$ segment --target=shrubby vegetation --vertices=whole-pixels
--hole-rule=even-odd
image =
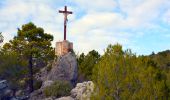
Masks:
[[[79,75],[80,80],[90,80],[92,75],[92,71],[94,67],[95,64],[97,64],[99,59],[100,59],[100,55],[97,51],[93,50],[91,51],[86,55],[84,55],[84,53],[81,54],[78,59],[78,67],[79,65],[78,70],[79,68],[78,72],[80,76],[81,75],[80,77]]]
[[[72,88],[72,85],[67,81],[55,81],[52,85],[45,88],[44,91],[45,96],[49,97],[50,96],[59,97],[63,96],[67,96],[70,95],[70,92]]]
[[[36,90],[40,89],[42,85],[42,81],[38,80],[35,80],[34,78],[34,85],[33,83],[34,90]]]
[[[170,51],[166,50],[168,51],[161,52],[157,54],[153,54],[149,56],[137,56],[133,53],[129,49],[124,51],[122,50],[122,46],[118,44],[114,45],[109,45],[106,49],[104,55],[100,56],[101,57],[97,56],[94,57],[99,59],[95,59],[96,63],[92,63],[95,61],[92,57],[93,60],[88,59],[88,53],[87,55],[81,54],[78,59],[79,63],[79,71],[81,71],[80,76],[82,75],[86,76],[87,81],[88,80],[92,80],[95,84],[96,87],[94,97],[93,95],[92,99],[97,100],[104,100],[102,99],[111,100],[137,100],[142,98],[145,100],[161,99],[166,100],[170,99],[170,80],[169,75],[170,75],[169,71],[170,55]],[[90,74],[86,74],[90,72],[93,72]],[[82,62],[84,63],[86,64],[82,64]],[[95,52],[97,51],[92,51]],[[87,69],[89,70],[84,70]]]
[[[147,100],[149,99],[153,100],[154,99],[160,99],[168,97],[163,89],[167,89],[166,88],[165,74],[159,70],[161,69],[156,66],[153,66],[152,60],[148,57],[138,57],[132,53],[131,52],[130,50],[124,51],[122,51],[122,47],[118,44],[113,46],[109,45],[105,53],[102,57],[98,64],[96,64],[94,70],[93,79],[96,85],[96,90],[97,94],[95,97],[98,99],[113,99],[119,100],[123,99],[135,100],[140,99],[142,98]]]

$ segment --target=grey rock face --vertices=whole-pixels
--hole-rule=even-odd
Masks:
[[[4,88],[8,87],[7,82],[6,80],[2,80],[1,82],[0,80],[0,89],[4,89]]]
[[[43,81],[46,81],[47,79],[47,73],[48,75],[47,67],[43,68],[42,68],[39,73],[38,72],[35,76],[35,79]]]
[[[51,72],[48,74],[47,79],[48,80],[53,80],[51,81],[60,80],[64,80],[69,81],[74,84],[75,84],[75,83],[77,79],[77,62],[75,54],[74,54],[70,52],[64,55],[59,57],[57,61],[58,62],[54,62],[52,68]]]
[[[29,99],[30,100],[41,100],[46,97],[45,96],[44,94],[43,94],[41,89],[40,89],[38,90],[37,90],[30,94]]]
[[[40,89],[35,91],[32,93],[31,94],[29,100],[55,100],[55,98],[51,97],[47,98],[45,98],[45,96],[43,92],[44,88],[51,85],[57,80],[63,80],[68,81],[72,83],[72,85],[75,85],[77,80],[77,61],[76,57],[74,53],[68,52],[70,53],[64,54],[66,55],[60,56],[56,61],[55,59],[52,65],[51,71],[49,71],[48,73],[47,68],[42,69],[40,73],[36,75],[36,79],[44,81],[43,82],[43,83]],[[69,97],[63,97],[65,98],[56,99],[58,100],[74,100],[73,98]]]
[[[8,84],[6,80],[1,80],[0,83],[0,100],[3,98],[7,98],[12,96],[13,91],[8,87]]]
[[[75,98],[77,100],[90,100],[90,98],[94,90],[94,83],[91,81],[87,81],[89,82],[77,83],[77,84],[75,88],[71,90],[71,97]]]

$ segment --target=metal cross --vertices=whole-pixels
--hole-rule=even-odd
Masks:
[[[66,40],[66,34],[67,22],[68,21],[67,17],[70,13],[71,14],[73,13],[71,11],[67,11],[67,6],[65,6],[64,11],[59,10],[59,13],[63,13],[64,15],[64,40]]]

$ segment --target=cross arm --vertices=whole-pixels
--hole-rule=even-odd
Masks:
[[[59,10],[59,13],[65,13],[65,11],[63,11]]]
[[[67,12],[68,14],[72,14],[74,12],[68,11]]]
[[[59,14],[60,13],[72,14],[74,12],[68,11],[63,11],[59,10]]]

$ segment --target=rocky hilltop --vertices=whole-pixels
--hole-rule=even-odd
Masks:
[[[77,67],[77,62],[75,54],[71,52],[68,53],[62,56],[59,56],[57,60],[56,58],[53,62],[52,67],[50,71],[49,72],[47,67],[42,69],[41,69],[40,73],[39,73],[35,76],[37,80],[39,80],[43,81],[43,83],[47,81],[50,81],[63,80],[71,82],[73,84],[75,84],[77,80],[77,72],[78,74],[77,70],[78,66]]]
[[[76,84],[77,80],[77,75],[78,77],[77,72],[78,74],[77,66],[78,68],[77,64],[77,60],[75,54],[71,52],[68,53],[62,56],[59,56],[58,59],[54,60],[53,65],[52,63],[52,67],[50,71],[47,70],[47,68],[42,69],[36,76],[37,79],[42,81],[42,85],[40,89],[33,92],[30,96],[30,100],[41,100],[45,97],[43,93],[44,89],[49,86],[50,86],[54,83],[56,82],[54,81],[67,81],[72,84],[73,88]]]
[[[8,100],[45,100],[90,100],[90,97],[94,89],[94,85],[92,81],[85,82],[81,83],[77,83],[77,62],[75,54],[71,52],[70,52],[66,54],[53,61],[52,67],[51,70],[48,70],[48,66],[45,68],[41,69],[40,73],[35,76],[35,78],[42,81],[42,85],[40,89],[36,90],[30,94],[29,95],[17,96],[7,96],[10,97]],[[44,91],[51,86],[53,86],[57,83],[55,82],[59,82],[60,84],[64,84],[66,84],[62,82],[67,82],[72,85],[71,86],[71,87],[66,95],[65,94],[60,96],[46,96],[45,92]],[[3,92],[3,93],[7,93],[8,91],[6,83],[5,84],[6,80],[4,83],[1,87],[7,92]],[[60,88],[56,88],[54,87],[55,91],[53,92],[60,91],[61,93],[61,90]],[[63,85],[62,85],[62,88],[66,89],[68,87],[63,87]],[[59,87],[61,87],[56,85],[55,86]],[[10,95],[12,95],[11,93],[10,91]],[[62,91],[63,92],[62,93],[66,91]],[[5,98],[4,100],[6,100]]]

